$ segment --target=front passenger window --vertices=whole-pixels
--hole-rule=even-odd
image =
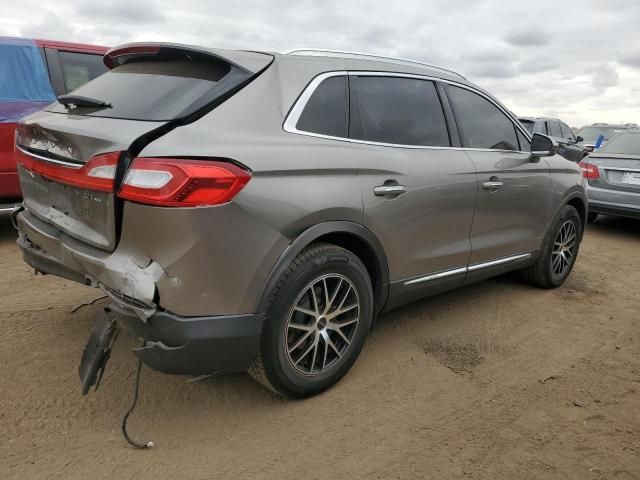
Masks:
[[[573,133],[571,129],[566,124],[562,123],[560,125],[562,133],[562,137],[570,141],[575,141],[575,138]]]
[[[499,109],[486,99],[479,95],[463,88],[453,86],[449,86],[448,91],[457,122],[462,134],[465,147],[484,149],[509,150],[520,150],[514,123]]]

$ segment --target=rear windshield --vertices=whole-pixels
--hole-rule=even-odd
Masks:
[[[214,88],[219,81],[229,73],[231,67],[228,63],[215,60],[207,61],[196,61],[180,58],[157,61],[145,61],[128,63],[115,68],[74,90],[72,94],[102,101],[112,107],[99,109],[82,107],[67,110],[62,104],[54,104],[49,110],[54,112],[112,118],[153,121],[167,121],[176,118]]]
[[[603,127],[595,126],[593,127],[585,127],[578,131],[577,135],[582,137],[586,143],[596,143],[596,142],[600,135],[604,135],[604,141],[608,140],[617,134],[625,131],[625,129],[613,127]]]
[[[640,134],[632,133],[622,133],[612,139],[599,149],[596,151],[600,153],[635,155],[640,155]]]

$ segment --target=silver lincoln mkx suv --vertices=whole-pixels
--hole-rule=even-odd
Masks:
[[[376,315],[414,300],[519,268],[531,282],[547,289],[561,285],[575,263],[588,211],[581,168],[555,154],[556,146],[547,136],[529,133],[499,101],[455,72],[411,61],[332,51],[296,51],[284,54],[221,50],[170,44],[128,44],[108,51],[103,60],[111,70],[22,121],[15,136],[24,205],[14,216],[25,261],[37,270],[101,288],[111,299],[110,313],[98,321],[83,356],[80,371],[84,392],[95,382],[114,332],[123,327],[145,342],[133,352],[150,367],[172,374],[205,374],[245,371],[278,393],[292,397],[311,396],[331,386],[349,370],[361,350]]]

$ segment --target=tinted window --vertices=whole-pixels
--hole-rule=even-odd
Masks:
[[[539,133],[541,133],[545,135],[548,135],[546,124],[546,122],[542,121],[537,121],[534,130],[534,132]]]
[[[520,119],[521,124],[530,132],[528,133],[533,133],[535,124],[532,120]]]
[[[348,119],[347,108],[347,80],[345,76],[331,77],[325,80],[317,87],[308,101],[297,123],[296,128],[303,131],[337,137],[347,137],[347,123]]]
[[[520,150],[523,151],[527,152],[531,152],[531,144],[529,140],[519,131],[517,129],[517,135],[520,146]]]
[[[597,153],[610,153],[630,155],[640,155],[640,134],[636,133],[621,133],[613,138],[599,149]]]
[[[161,61],[148,61],[129,63],[116,67],[75,90],[74,94],[101,100],[111,105],[111,108],[98,109],[78,108],[68,111],[61,105],[55,104],[50,110],[58,112],[104,117],[159,121],[171,120],[182,114],[213,90],[216,85],[230,70],[229,64],[215,60],[207,61],[195,61],[184,59],[172,59]]]
[[[557,122],[548,122],[549,130],[549,135],[550,135],[554,137],[563,137],[560,127],[560,124]]]
[[[574,136],[572,130],[566,124],[562,123],[560,125],[562,133],[562,137],[572,141],[574,140]]]
[[[355,81],[354,94],[352,102],[352,111],[351,138],[392,144],[430,146],[450,146],[449,136],[443,111],[434,83],[430,81],[409,78],[360,76]]]
[[[481,96],[477,94],[462,88],[449,86],[449,94],[456,117],[457,123],[462,131],[465,147],[488,149],[519,150],[515,127],[512,121],[500,110],[493,104]]]
[[[59,54],[65,87],[67,93],[81,86],[107,71],[107,67],[103,63],[101,55],[88,54],[60,51]]]
[[[578,131],[578,135],[583,137],[585,142],[590,143],[595,143],[601,134],[603,135],[605,141],[608,140],[617,134],[625,131],[624,129],[617,127],[604,127],[594,126],[592,127],[584,127]]]

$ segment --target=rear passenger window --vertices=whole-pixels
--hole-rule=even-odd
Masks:
[[[301,131],[337,137],[347,137],[347,124],[348,120],[347,107],[347,81],[346,76],[336,76],[323,80],[315,90],[309,99],[297,123],[296,128]]]
[[[520,150],[514,123],[499,109],[493,104],[481,96],[468,90],[459,87],[449,86],[448,92],[455,114],[457,123],[461,130],[464,141],[464,146],[471,148],[507,150]]]
[[[107,71],[107,67],[103,63],[101,55],[88,54],[60,51],[59,55],[65,87],[67,93],[81,86]]]
[[[548,122],[549,128],[549,135],[555,137],[562,138],[562,133],[560,128],[560,124],[557,122]]]
[[[546,122],[542,121],[538,122],[536,122],[536,126],[534,129],[534,133],[540,133],[546,135],[547,135],[547,131]]]
[[[391,144],[425,146],[451,146],[443,110],[434,83],[430,81],[409,78],[376,76],[360,76],[355,79],[351,107],[351,123],[350,138]]]

